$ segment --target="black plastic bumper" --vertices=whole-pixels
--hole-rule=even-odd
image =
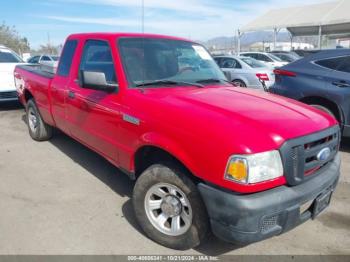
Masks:
[[[332,162],[319,174],[313,178],[299,185],[291,187],[283,186],[266,191],[247,195],[239,195],[229,192],[223,191],[205,184],[201,183],[198,186],[208,211],[209,216],[213,233],[218,237],[226,241],[238,244],[247,244],[259,241],[285,232],[295,227],[316,215],[315,204],[317,197],[325,195],[330,195],[333,191],[338,183],[340,172],[340,158],[338,154]],[[310,208],[301,213],[300,208],[306,203],[310,203]]]

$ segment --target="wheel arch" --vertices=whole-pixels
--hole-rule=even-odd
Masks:
[[[189,156],[175,143],[170,140],[163,138],[162,139],[163,142],[160,142],[160,136],[158,141],[153,140],[152,144],[150,141],[139,146],[135,152],[131,160],[131,166],[134,171],[135,180],[146,169],[153,164],[170,161],[174,163],[179,165],[183,170],[194,182],[198,182],[202,181],[199,177],[194,175],[195,173],[195,167],[191,165],[191,160]]]
[[[30,99],[34,99],[34,97],[31,91],[26,88],[24,91],[24,96],[26,104]]]
[[[342,109],[335,103],[332,101],[330,99],[319,96],[309,96],[301,99],[299,101],[309,105],[314,104],[315,104],[326,107],[327,108],[332,111],[332,112],[340,123],[344,123],[344,117]]]
[[[240,82],[244,83],[245,86],[248,86],[248,81],[242,77],[235,77],[233,78],[232,78],[231,82],[237,81],[241,81]]]

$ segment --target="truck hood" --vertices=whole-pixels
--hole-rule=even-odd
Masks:
[[[173,108],[171,113],[164,109],[163,113],[172,115],[177,114],[177,123],[182,125],[192,133],[205,132],[208,137],[218,136],[231,137],[236,136],[240,139],[257,140],[268,140],[276,145],[281,145],[284,141],[305,135],[325,129],[336,124],[336,120],[322,112],[296,101],[260,91],[233,87],[207,87],[203,89],[178,90],[169,94],[169,90],[160,92],[160,89],[146,92],[159,101],[163,101],[167,106]]]

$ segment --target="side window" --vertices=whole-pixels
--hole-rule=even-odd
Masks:
[[[112,53],[108,42],[99,40],[88,40],[85,44],[81,61],[79,71],[85,71],[102,72],[105,74],[107,82],[113,84],[117,83],[117,79],[116,75],[115,68],[112,57]]]
[[[34,64],[39,62],[39,58],[41,58],[39,56],[35,56],[28,60],[29,63],[33,63]]]
[[[344,72],[350,72],[350,57],[348,56],[344,57],[340,57],[327,59],[316,61],[315,63],[319,65],[327,68],[332,70],[336,70]]]
[[[350,73],[350,56],[348,56],[344,58],[345,60],[340,66],[337,70],[340,71],[348,73]]]
[[[237,69],[242,67],[241,66],[238,61],[232,58],[223,58],[221,64],[223,69],[224,68],[233,68]]]
[[[259,54],[251,53],[253,54],[249,54],[248,57],[258,60],[262,61],[260,60],[262,60]]]
[[[234,68],[239,69],[243,68],[242,67],[240,63],[240,62],[235,59],[233,59],[235,62],[235,67]]]
[[[47,56],[43,56],[41,59],[41,61],[51,61],[51,59]]]
[[[259,54],[259,60],[267,62],[272,62],[272,58],[271,60],[268,56],[261,54]]]
[[[221,58],[217,57],[214,57],[215,62],[220,66],[218,67],[222,67],[221,64]]]
[[[77,41],[75,40],[68,40],[65,45],[63,50],[59,64],[57,71],[57,75],[62,76],[68,76],[69,74],[73,58],[77,45]]]
[[[224,68],[234,68],[234,60],[230,58],[223,58],[221,64],[223,69]]]

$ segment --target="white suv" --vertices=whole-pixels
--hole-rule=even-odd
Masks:
[[[17,101],[17,93],[14,80],[14,69],[17,64],[23,63],[22,59],[12,50],[4,46],[0,45],[0,102],[7,101]]]
[[[281,67],[289,63],[283,61],[279,58],[270,53],[258,52],[243,52],[239,54],[241,55],[240,56],[250,57],[262,62],[268,65],[273,68]]]

